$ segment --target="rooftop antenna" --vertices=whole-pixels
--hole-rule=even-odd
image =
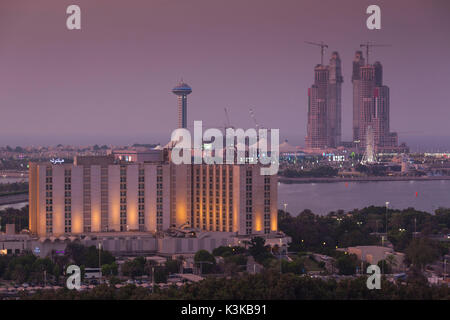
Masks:
[[[360,45],[361,48],[365,47],[366,51],[367,63],[368,66],[369,64],[369,52],[371,47],[389,47],[392,45],[386,44],[373,44],[369,42],[367,42],[365,43]]]
[[[305,43],[316,46],[319,46],[321,49],[321,65],[323,65],[324,48],[328,48],[328,45],[323,43],[323,41],[322,41],[319,43],[307,41],[305,41]]]

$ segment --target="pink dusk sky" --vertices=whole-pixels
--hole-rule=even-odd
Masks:
[[[257,121],[264,127],[280,129],[281,139],[288,138],[292,144],[303,144],[306,128],[307,104],[307,89],[313,83],[313,68],[320,60],[319,49],[308,45],[303,41],[323,41],[330,45],[325,61],[329,59],[331,51],[338,51],[341,57],[344,77],[342,126],[344,140],[351,140],[352,104],[351,63],[360,44],[367,41],[393,45],[373,49],[371,61],[380,60],[384,69],[384,84],[391,88],[391,130],[399,133],[400,141],[414,137],[441,137],[450,139],[450,0],[404,0],[376,1],[354,0],[161,0],[1,0],[0,5],[0,145],[93,144],[166,143],[177,122],[176,98],[171,91],[181,77],[194,89],[188,100],[188,126],[195,120],[203,120],[205,127],[221,127],[225,124],[224,106],[228,109],[233,126],[246,128],[255,126],[247,110],[253,108]],[[72,4],[80,5],[82,12],[82,31],[69,31],[66,27],[66,8]],[[381,6],[381,30],[367,30],[365,9],[372,3]]]

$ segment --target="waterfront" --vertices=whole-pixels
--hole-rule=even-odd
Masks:
[[[294,215],[296,215],[305,209],[309,209],[318,214],[324,214],[341,209],[348,211],[357,208],[361,208],[372,205],[384,206],[386,201],[390,202],[389,208],[402,209],[410,207],[429,212],[433,212],[440,207],[450,207],[450,181],[446,180],[440,181],[409,181],[351,182],[317,183],[287,184],[279,183],[278,192],[278,200],[279,208],[283,208],[284,203],[287,203],[287,211]]]
[[[28,178],[27,176],[21,177],[11,177],[7,176],[5,177],[0,175],[0,184],[16,183],[23,182],[28,182]]]
[[[351,182],[317,183],[287,184],[280,183],[278,187],[278,198],[279,208],[283,208],[284,203],[288,204],[287,210],[292,214],[296,215],[304,209],[311,209],[314,213],[323,214],[340,209],[348,211],[357,208],[361,208],[372,205],[384,206],[386,201],[390,201],[390,208],[402,209],[410,207],[429,212],[434,212],[434,210],[440,207],[450,207],[450,180],[443,180],[441,181],[409,181]],[[0,211],[7,207],[20,208],[28,204],[28,202],[22,202],[14,204],[0,205]]]
[[[26,201],[24,202],[17,203],[2,205],[0,205],[0,211],[5,209],[8,208],[20,209],[25,206],[28,205],[28,201]]]

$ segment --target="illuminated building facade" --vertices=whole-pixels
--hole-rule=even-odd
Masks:
[[[360,68],[365,65],[365,60],[362,51],[358,51],[355,53],[355,57],[353,61],[352,77],[353,91],[353,141],[356,142],[360,140],[359,124],[360,118],[360,87],[361,79]]]
[[[307,134],[305,140],[307,149],[320,149],[328,147],[328,115],[327,100],[329,72],[328,67],[321,65],[317,65],[314,70],[315,78],[314,84],[308,90],[308,111]]]
[[[342,128],[341,130],[342,104],[341,99],[343,78],[341,68],[341,61],[338,52],[333,52],[330,60],[329,69],[328,98],[327,105],[328,103],[328,128],[327,132],[328,138],[328,146],[335,148],[341,145],[341,136]]]
[[[154,162],[131,162],[119,161],[112,156],[76,158],[73,164],[65,163],[59,164],[30,162],[29,173],[29,200],[30,206],[29,227],[32,234],[45,237],[89,233],[118,232],[131,232],[136,231],[157,233],[172,228],[190,227],[203,231],[233,232],[239,235],[268,234],[277,231],[277,176],[260,176],[260,165],[176,165],[168,161]]]
[[[307,149],[316,149],[337,148],[341,143],[341,116],[342,112],[341,101],[342,84],[343,80],[341,69],[341,61],[338,52],[333,52],[328,67],[320,64],[314,68],[314,83],[308,90],[308,111],[307,134],[305,141]]]
[[[382,66],[380,62],[376,62],[373,64],[359,67],[359,77],[357,89],[357,94],[358,98],[356,106],[359,114],[358,121],[358,133],[357,137],[359,142],[360,149],[366,148],[369,127],[373,132],[373,142],[376,151],[381,151],[386,148],[397,147],[398,143],[397,134],[390,132],[389,122],[390,123],[389,115],[390,111],[389,98],[389,87],[383,85],[382,76]]]

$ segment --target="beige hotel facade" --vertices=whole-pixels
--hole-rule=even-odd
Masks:
[[[238,235],[268,235],[277,232],[277,175],[267,176],[260,175],[260,165],[251,164],[233,165],[182,164],[176,165],[167,160],[147,162],[136,162],[124,161],[110,155],[104,156],[75,158],[73,163],[54,164],[49,162],[31,162],[29,166],[29,224],[31,233],[37,236],[44,237],[111,232],[130,232],[137,231],[157,234],[172,228],[191,228],[201,231],[224,232],[232,232]]]

